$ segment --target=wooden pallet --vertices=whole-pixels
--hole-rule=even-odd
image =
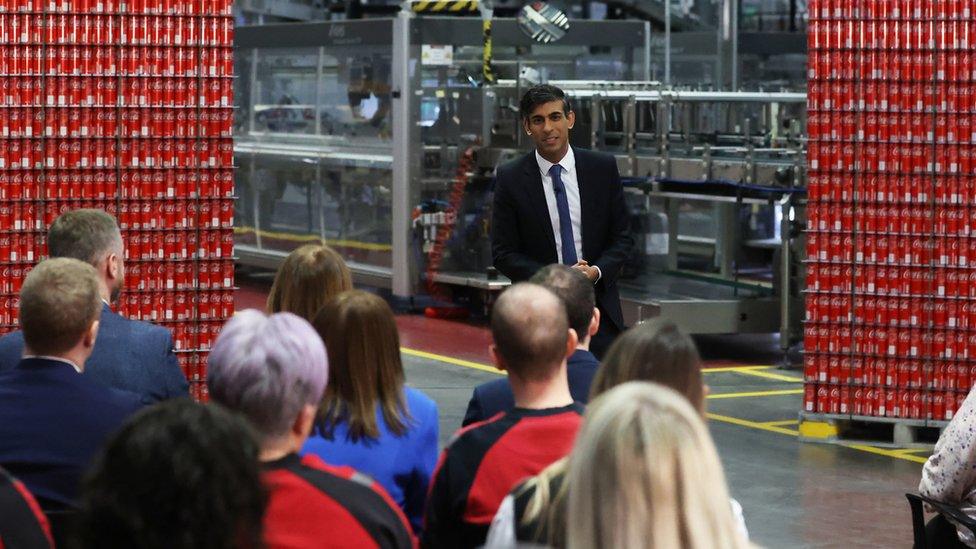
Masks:
[[[804,442],[827,443],[864,444],[880,447],[915,448],[932,448],[948,421],[943,421],[831,414],[823,414],[800,412],[799,439]]]

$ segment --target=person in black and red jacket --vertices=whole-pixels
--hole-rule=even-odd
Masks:
[[[331,467],[313,455],[299,457],[297,453],[309,435],[326,386],[327,360],[325,348],[319,336],[308,322],[291,313],[280,313],[269,316],[254,310],[240,312],[227,322],[216,341],[209,358],[208,383],[213,401],[243,414],[257,431],[261,440],[260,460],[264,466],[263,480],[269,491],[269,500],[264,522],[265,541],[268,549],[281,548],[409,548],[417,545],[406,518],[396,504],[376,482],[348,467]]]
[[[21,483],[12,477],[4,469],[0,468],[0,549],[49,549],[54,547],[48,522],[34,498]]]
[[[476,547],[484,544],[491,521],[501,502],[514,485],[568,454],[571,449],[581,422],[583,406],[574,402],[567,382],[567,358],[575,351],[578,336],[569,326],[565,308],[557,296],[544,287],[529,283],[520,283],[511,287],[500,296],[492,311],[491,328],[494,343],[489,349],[497,368],[507,371],[515,401],[515,408],[459,430],[441,456],[430,488],[422,545],[431,548],[453,548]]]

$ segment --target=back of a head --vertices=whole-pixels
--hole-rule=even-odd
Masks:
[[[592,283],[579,271],[568,266],[559,264],[553,264],[540,269],[529,281],[538,284],[548,289],[554,293],[562,300],[566,309],[569,325],[581,340],[586,338],[595,306],[595,292]]]
[[[254,309],[239,312],[225,324],[214,344],[208,360],[208,385],[212,399],[230,409],[243,414],[262,437],[262,443],[286,435],[304,405],[318,405],[326,385],[328,364],[325,349],[321,340],[309,323],[292,313],[280,313],[268,316]]]
[[[334,249],[322,244],[310,244],[299,247],[290,253],[277,271],[267,302],[268,313],[289,312],[295,314],[310,322],[321,307],[327,300],[344,291],[352,289],[351,273],[340,255]]]
[[[115,219],[101,209],[80,209],[66,212],[54,220],[48,232],[48,247],[50,257],[67,257],[77,259],[94,266],[116,247],[121,246],[121,234]]]
[[[102,306],[96,273],[93,267],[76,259],[64,258],[55,258],[40,262],[27,276],[22,287],[20,297],[20,322],[26,346],[36,355],[58,355],[75,347],[86,332],[100,316]]]
[[[594,378],[591,390],[592,398],[620,384],[630,381],[650,381],[670,387],[685,396],[695,408],[704,411],[704,396],[700,357],[694,341],[684,333],[670,320],[655,318],[631,328],[614,341],[604,358]]]
[[[503,292],[494,305],[491,316],[491,329],[496,351],[511,374],[525,380],[542,380],[550,378],[566,357],[569,327],[565,307],[561,301],[554,293],[543,287],[532,283],[518,283]]]
[[[331,376],[319,415],[318,428],[327,438],[332,436],[334,426],[341,421],[348,421],[350,439],[356,441],[363,437],[376,438],[380,434],[376,416],[376,407],[379,406],[387,425],[394,434],[403,434],[406,430],[406,414],[403,388],[405,377],[401,360],[398,331],[392,310],[382,298],[362,290],[352,290],[338,295],[326,302],[313,321],[313,325],[325,343],[329,357]]]
[[[244,420],[216,405],[202,405],[187,399],[174,399],[143,410],[132,418],[111,440],[97,459],[84,483],[77,535],[80,549],[116,548],[155,549],[255,549],[262,546],[262,520],[266,496],[261,484],[258,456],[259,449],[252,432]]]
[[[572,488],[569,492],[566,540],[569,549],[607,547],[682,547],[690,549],[739,548],[749,546],[735,524],[724,475],[716,450],[702,419],[685,398],[669,388],[646,382],[628,382],[608,391],[590,403],[570,459],[567,482]]]

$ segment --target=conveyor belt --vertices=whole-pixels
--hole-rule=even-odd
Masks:
[[[775,332],[779,330],[779,300],[775,297],[763,295],[756,291],[664,273],[645,276],[639,282],[624,281],[620,283],[621,304],[626,324],[631,325],[641,321],[660,316],[673,320],[687,333],[701,334],[714,333],[756,333]]]

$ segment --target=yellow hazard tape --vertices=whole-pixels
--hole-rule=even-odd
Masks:
[[[297,234],[263,230],[257,230],[252,227],[235,227],[234,234],[255,234],[264,238],[268,238],[293,242],[323,242],[323,240],[319,235]],[[325,239],[324,243],[334,247],[358,249],[384,252],[392,250],[392,245],[386,244],[365,242],[352,240],[340,239]]]
[[[470,12],[477,12],[479,4],[478,0],[415,0],[411,5],[411,10],[415,13],[438,13],[449,12],[453,13]]]

